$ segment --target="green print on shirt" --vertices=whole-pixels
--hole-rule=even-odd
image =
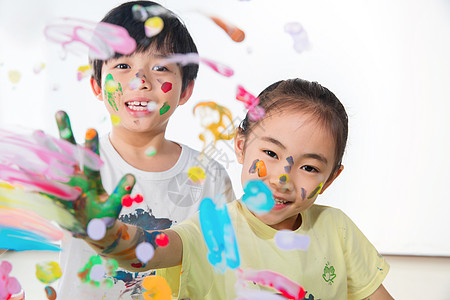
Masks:
[[[329,262],[328,261],[326,265],[324,268],[324,273],[322,276],[324,280],[330,284],[330,285],[334,283],[333,280],[334,280],[336,276],[335,271],[335,269],[332,265],[331,267]]]

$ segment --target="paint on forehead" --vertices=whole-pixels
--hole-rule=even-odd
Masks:
[[[323,182],[321,182],[312,192],[308,197],[307,199],[311,199],[315,197],[318,193],[319,194],[323,186]]]
[[[123,93],[122,88],[120,83],[114,81],[112,74],[108,74],[105,79],[105,96],[108,100],[108,102],[112,108],[116,111],[118,111],[117,105],[116,104],[115,99],[117,95],[115,94],[122,95]]]

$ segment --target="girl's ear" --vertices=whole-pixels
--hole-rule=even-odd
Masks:
[[[93,76],[90,77],[90,82],[92,90],[95,96],[98,100],[103,101],[103,96],[101,88],[98,84],[96,80],[95,80]]]
[[[237,159],[240,164],[243,164],[244,159],[244,155],[245,137],[243,133],[241,128],[238,128],[236,131],[236,136],[234,141],[235,151]]]
[[[338,170],[333,173],[335,174],[330,175],[330,176],[324,185],[320,193],[321,194],[329,187],[336,178],[340,175],[344,168],[343,164],[342,166],[341,164]]]

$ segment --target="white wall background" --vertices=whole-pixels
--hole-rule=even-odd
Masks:
[[[200,101],[214,101],[231,109],[236,117],[244,118],[243,105],[234,99],[237,83],[256,94],[268,85],[280,79],[298,77],[319,82],[334,92],[346,106],[350,121],[349,145],[344,158],[345,171],[318,202],[340,208],[347,213],[382,253],[450,256],[449,217],[450,201],[447,190],[450,165],[450,126],[448,116],[450,105],[450,2],[443,0],[356,1],[252,0],[248,1],[228,0],[166,0],[161,3],[181,16],[192,34],[202,56],[225,63],[236,71],[233,77],[225,79],[202,65],[192,99],[174,114],[167,132],[168,137],[198,149],[202,146],[197,137],[201,131],[200,122],[192,114],[192,107]],[[45,26],[58,17],[74,17],[97,21],[111,8],[122,1],[72,1],[46,0],[21,2],[0,0],[0,125],[18,124],[32,128],[40,128],[57,136],[53,115],[59,108],[69,112],[78,141],[82,141],[86,128],[95,127],[102,133],[106,133],[110,126],[105,109],[91,94],[88,80],[76,81],[76,69],[87,62],[86,57],[70,55],[62,61],[59,46],[46,41],[42,33]],[[284,23],[299,21],[308,33],[312,48],[301,54],[294,51],[292,38],[283,31]],[[234,23],[247,32],[244,43],[235,43],[217,26],[200,11],[210,12]],[[241,195],[240,170],[228,142],[219,142],[218,146],[233,162],[227,167],[237,194]],[[19,70],[23,77],[16,85],[7,78],[10,70]],[[32,67],[42,62],[47,66],[41,73],[35,74]]]

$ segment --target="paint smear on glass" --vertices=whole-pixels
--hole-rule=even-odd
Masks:
[[[188,171],[188,177],[190,180],[192,182],[196,184],[202,184],[206,178],[206,175],[204,170],[200,167],[196,166],[197,167],[191,167]]]
[[[293,281],[286,277],[278,273],[268,270],[261,270],[245,269],[238,272],[239,279],[252,282],[258,284],[276,289],[280,294],[288,299],[293,299],[298,300],[303,299],[306,293],[302,286]]]
[[[89,65],[83,65],[85,66],[80,66],[77,71],[77,80],[80,81],[84,78],[90,77],[92,73],[91,70],[91,66]]]
[[[164,23],[162,19],[160,17],[156,16],[157,17],[152,17],[146,20],[144,24],[145,32],[145,33],[147,37],[151,37],[155,36],[160,33],[163,29],[164,27]]]
[[[19,71],[15,70],[10,70],[8,73],[8,77],[11,83],[16,84],[20,81],[21,77],[21,73]]]
[[[146,276],[143,281],[142,285],[145,290],[143,294],[145,300],[168,300],[172,299],[171,296],[172,292],[168,284],[164,278],[160,276]]]
[[[278,248],[288,251],[291,250],[305,250],[309,247],[310,241],[310,237],[306,235],[302,235],[297,233],[290,230],[278,230],[274,237],[274,241]]]
[[[36,264],[36,277],[43,283],[49,284],[55,281],[61,277],[62,276],[62,272],[60,267],[58,263],[53,261],[49,262],[40,263]]]

